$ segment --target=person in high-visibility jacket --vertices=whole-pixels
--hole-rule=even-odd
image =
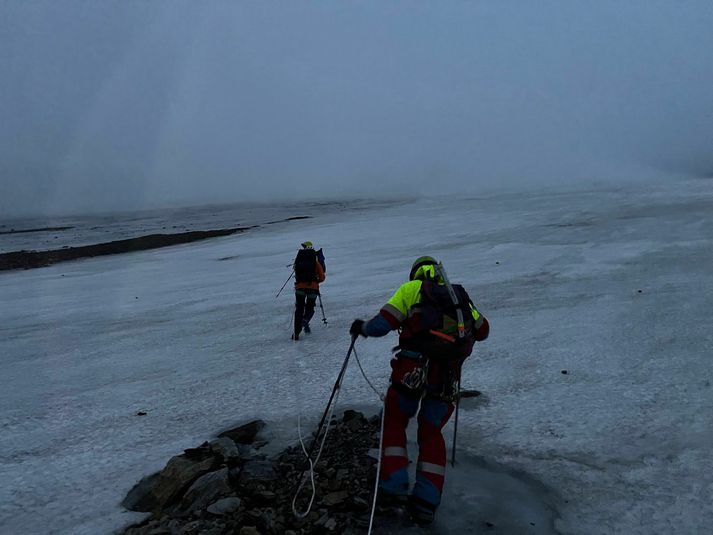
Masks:
[[[384,408],[384,431],[381,455],[380,492],[382,500],[409,503],[413,519],[424,524],[431,522],[440,503],[445,478],[446,462],[446,449],[442,431],[454,410],[462,363],[471,353],[475,342],[485,340],[489,333],[489,322],[477,309],[462,286],[448,283],[434,258],[426,256],[417,259],[412,266],[408,282],[401,286],[375,317],[368,321],[356,319],[350,329],[351,336],[380,337],[395,329],[400,329],[398,350],[391,362],[392,373]],[[418,412],[419,451],[415,484],[409,497],[408,455],[406,448],[406,428],[409,421]]]

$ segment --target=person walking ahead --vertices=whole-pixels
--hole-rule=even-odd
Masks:
[[[436,260],[428,255],[413,262],[408,282],[402,285],[375,317],[368,321],[356,319],[349,330],[352,336],[383,336],[392,330],[400,329],[398,350],[391,362],[392,373],[384,408],[384,429],[379,490],[382,501],[408,502],[415,521],[426,524],[431,522],[440,503],[445,478],[446,449],[442,431],[454,410],[462,363],[471,353],[475,342],[485,340],[489,333],[489,322],[477,309],[462,286],[449,284]],[[409,498],[408,454],[406,448],[406,428],[409,421],[418,411],[419,450],[415,484]]]
[[[301,244],[302,248],[298,252],[293,264],[295,273],[295,297],[296,301],[294,319],[293,340],[299,340],[299,336],[303,328],[306,333],[311,332],[309,323],[314,314],[315,305],[319,292],[319,284],[325,280],[326,276],[321,251],[315,251],[312,242],[306,241]]]

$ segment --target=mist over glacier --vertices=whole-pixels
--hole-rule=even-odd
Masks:
[[[91,212],[218,202],[407,195],[537,188],[544,184],[649,181],[713,175],[710,141],[713,137],[713,68],[709,59],[713,44],[713,4],[706,0],[682,3],[659,0],[568,2],[549,0],[535,4],[526,2],[410,4],[400,3],[271,3],[119,2],[99,4],[80,2],[3,2],[0,11],[0,215]]]

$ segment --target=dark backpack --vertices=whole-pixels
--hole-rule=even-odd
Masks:
[[[320,248],[317,252],[317,259],[321,265],[323,270],[326,275],[326,268],[325,257],[322,248]]]
[[[470,307],[471,300],[465,289],[460,285],[456,284],[452,285],[460,304],[456,307],[446,287],[430,281],[424,281],[421,287],[421,299],[419,304],[414,307],[416,313],[410,326],[419,348],[424,354],[449,359],[463,359],[471,354],[475,341],[475,324]],[[465,335],[462,339],[458,337],[457,307],[461,310],[464,321]]]
[[[298,252],[294,262],[294,267],[296,280],[298,283],[313,282],[318,281],[316,272],[317,252],[312,249],[301,249]]]

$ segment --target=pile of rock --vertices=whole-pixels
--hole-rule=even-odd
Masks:
[[[131,510],[151,512],[151,516],[141,524],[129,527],[124,534],[131,535],[237,534],[248,535],[327,533],[363,533],[368,524],[377,460],[368,453],[378,447],[379,417],[366,418],[356,411],[346,411],[341,419],[334,418],[324,450],[315,471],[316,497],[310,513],[303,519],[296,518],[292,511],[292,501],[307,465],[305,456],[298,446],[288,448],[274,458],[268,458],[259,451],[265,443],[257,441],[257,435],[265,424],[259,420],[222,433],[216,438],[171,459],[163,470],[140,481],[128,494],[122,505]],[[308,481],[295,504],[299,511],[306,510],[311,494],[311,486]]]

